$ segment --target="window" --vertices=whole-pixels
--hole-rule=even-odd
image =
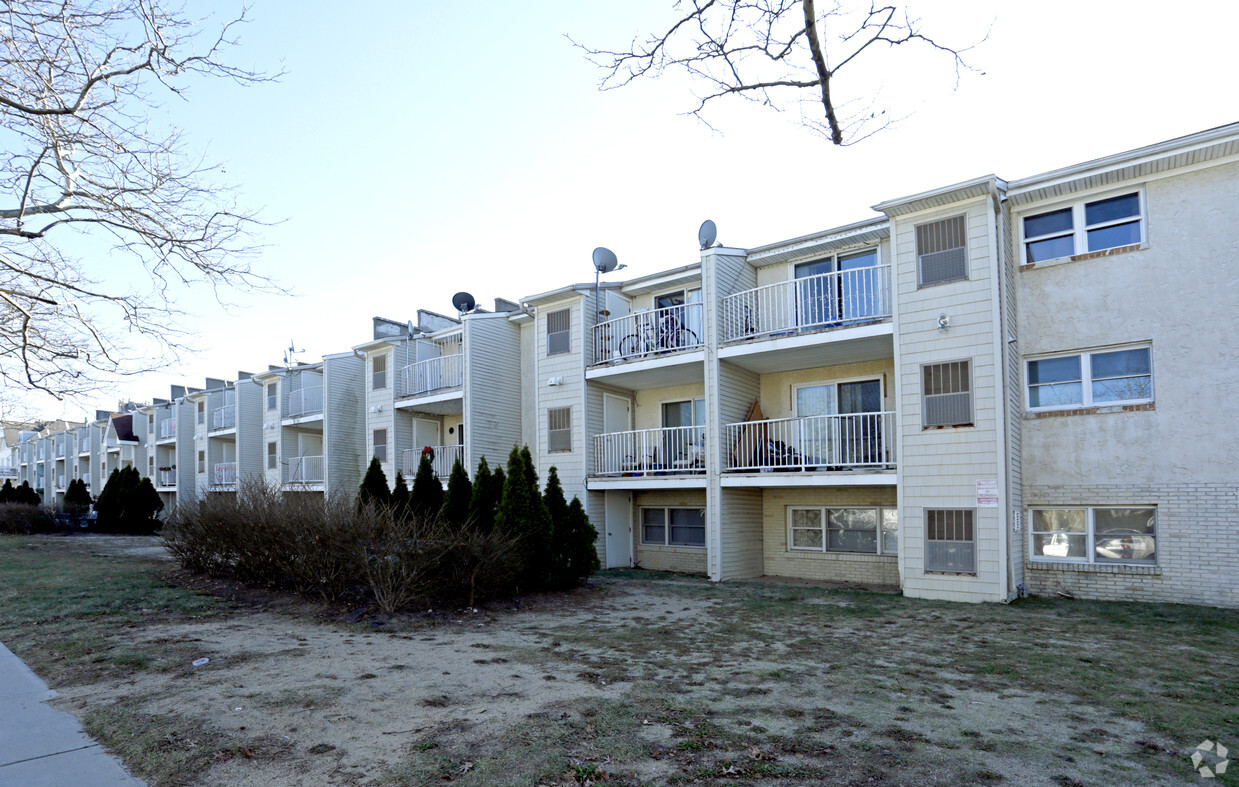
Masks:
[[[976,574],[974,515],[974,509],[926,509],[926,545],[924,571],[932,572]]]
[[[915,227],[916,249],[918,264],[918,283],[922,287],[966,279],[968,275],[965,227],[965,217],[960,215]]]
[[[1076,508],[1035,509],[1031,511],[1031,553],[1033,561],[1066,561],[1086,563],[1114,563],[1118,562],[1156,564],[1156,509],[1151,507],[1091,507]]]
[[[387,462],[387,429],[377,429],[373,431],[373,441],[374,451],[373,456],[381,462]]]
[[[148,458],[148,477],[154,478],[155,474],[155,459],[153,456]]]
[[[278,384],[275,382],[271,382],[266,385],[267,411],[276,410],[278,406]]]
[[[641,512],[641,543],[647,545],[704,547],[705,543],[705,510],[701,508],[660,507],[654,508],[642,507]]]
[[[547,313],[546,319],[547,341],[547,355],[551,356],[570,352],[570,308]]]
[[[571,418],[571,407],[566,408],[556,408],[548,409],[548,452],[568,452],[572,450]]]
[[[970,377],[970,361],[958,361],[922,366],[923,388],[923,427],[966,426],[973,423]]]
[[[1103,352],[1092,352],[1027,361],[1027,405],[1030,410],[1041,410],[1102,405],[1144,403],[1154,401],[1151,368],[1151,348],[1144,347]]]
[[[372,360],[372,390],[386,389],[387,385],[386,381],[387,355],[377,355]]]
[[[267,442],[267,469],[277,469],[278,463],[277,442]]]
[[[789,533],[788,548],[793,551],[844,552],[895,555],[898,550],[897,508],[846,508],[788,507]]]
[[[1022,218],[1022,229],[1026,263],[1033,263],[1129,245],[1143,242],[1143,223],[1140,192],[1134,192],[1090,202],[1086,202]]]
[[[205,451],[199,450],[197,453],[197,473],[206,473],[206,462]]]
[[[197,423],[200,424],[205,424],[205,400],[200,400],[196,403]]]

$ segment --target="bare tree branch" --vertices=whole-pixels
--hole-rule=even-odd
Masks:
[[[960,70],[969,68],[962,56],[969,48],[952,48],[923,33],[920,22],[894,5],[847,8],[839,1],[825,3],[823,10],[815,0],[677,0],[673,6],[681,11],[667,32],[634,39],[626,51],[591,48],[568,37],[603,73],[599,86],[603,91],[626,86],[638,80],[679,73],[706,87],[689,113],[710,126],[704,112],[719,99],[737,95],[781,112],[789,105],[817,104],[822,121],[804,120],[805,124],[837,145],[852,144],[876,132],[873,121],[887,116],[871,103],[838,102],[835,89],[841,71],[858,60],[876,44],[885,44],[887,49],[907,44],[920,44],[950,57],[958,82]],[[804,91],[812,90],[817,98],[810,99]],[[850,107],[847,115],[839,112],[844,105]]]
[[[184,99],[191,79],[220,77],[245,86],[278,78],[232,66],[220,58],[233,44],[245,11],[208,34],[211,25],[155,0],[0,0],[0,132],[7,156],[0,163],[0,380],[63,399],[94,392],[114,379],[164,366],[185,343],[173,287],[207,284],[216,298],[230,289],[280,289],[249,265],[256,250],[251,234],[262,222],[235,204],[233,190],[214,181],[219,169],[191,155],[178,129],[167,127],[159,113],[161,95]]]

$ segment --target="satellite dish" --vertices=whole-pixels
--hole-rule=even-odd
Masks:
[[[618,262],[616,255],[610,250],[604,247],[598,247],[594,249],[592,257],[594,266],[599,273],[608,273],[616,269]]]
[[[698,233],[698,237],[700,248],[704,250],[714,245],[717,239],[717,228],[715,224],[712,220],[707,219],[701,225]]]
[[[467,292],[460,291],[456,293],[452,298],[452,303],[458,312],[465,313],[472,311],[476,305],[475,301],[472,295]]]
[[[407,324],[407,333],[408,337],[412,337],[415,333],[415,327],[413,321],[409,320]]]

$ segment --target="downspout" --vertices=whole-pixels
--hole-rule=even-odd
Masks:
[[[1003,602],[1007,603],[1015,596],[1014,567],[1014,551],[1012,547],[1013,524],[1012,520],[1011,447],[1011,409],[1009,385],[1010,357],[1015,336],[1008,336],[1006,296],[1011,286],[1007,273],[1005,223],[1003,219],[1003,199],[996,182],[991,181],[991,204],[995,230],[991,235],[995,249],[991,249],[996,265],[996,274],[998,282],[998,301],[997,305],[999,357],[1001,363],[999,391],[1002,410],[999,457],[1002,476],[1003,492],[999,520],[1003,528],[999,543],[1005,565],[1006,583]]]

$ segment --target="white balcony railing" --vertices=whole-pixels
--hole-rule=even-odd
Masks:
[[[173,469],[161,469],[157,471],[157,485],[161,487],[176,487],[176,471],[174,467]]]
[[[168,418],[159,423],[159,439],[176,438],[177,430],[177,421],[173,418]]]
[[[62,490],[66,488],[66,475],[58,475],[56,478],[56,489]]]
[[[224,429],[234,427],[236,422],[236,406],[231,404],[215,409],[212,414],[212,430]]]
[[[636,312],[601,323],[594,328],[594,364],[601,364],[690,350],[702,346],[704,337],[701,302]]]
[[[289,395],[288,416],[291,417],[323,412],[323,390],[321,386],[313,386],[291,391]]]
[[[54,456],[57,458],[64,458],[66,454],[66,450],[65,445],[63,443],[55,445],[55,451]]]
[[[82,473],[80,477],[84,484],[89,487],[91,483],[91,474],[88,472]]]
[[[0,479],[15,479],[19,477],[20,473],[18,467],[3,466],[5,467],[0,467]]]
[[[324,456],[302,456],[290,459],[289,470],[289,483],[309,484],[318,483],[323,483],[325,477],[324,470]]]
[[[237,476],[237,467],[235,462],[229,462],[227,463],[218,463],[214,465],[214,485],[235,485]]]
[[[829,470],[862,467],[894,468],[895,464],[895,414],[891,412],[830,415],[766,420],[726,425],[725,436],[729,450],[725,469],[738,471]]]
[[[879,265],[781,282],[738,293],[724,298],[722,312],[722,340],[727,341],[799,331],[832,328],[891,317],[891,269],[889,265]]]
[[[445,482],[449,477],[454,464],[458,460],[463,461],[463,445],[457,445],[430,446],[433,452],[432,468],[439,479]],[[402,452],[402,472],[411,485],[413,479],[416,475],[424,448],[407,449]]]
[[[435,391],[461,387],[463,383],[463,354],[455,353],[412,364],[401,369],[399,377],[399,395],[405,397],[429,393]]]
[[[694,474],[705,472],[705,426],[686,426],[599,434],[594,437],[594,474],[599,476]]]

